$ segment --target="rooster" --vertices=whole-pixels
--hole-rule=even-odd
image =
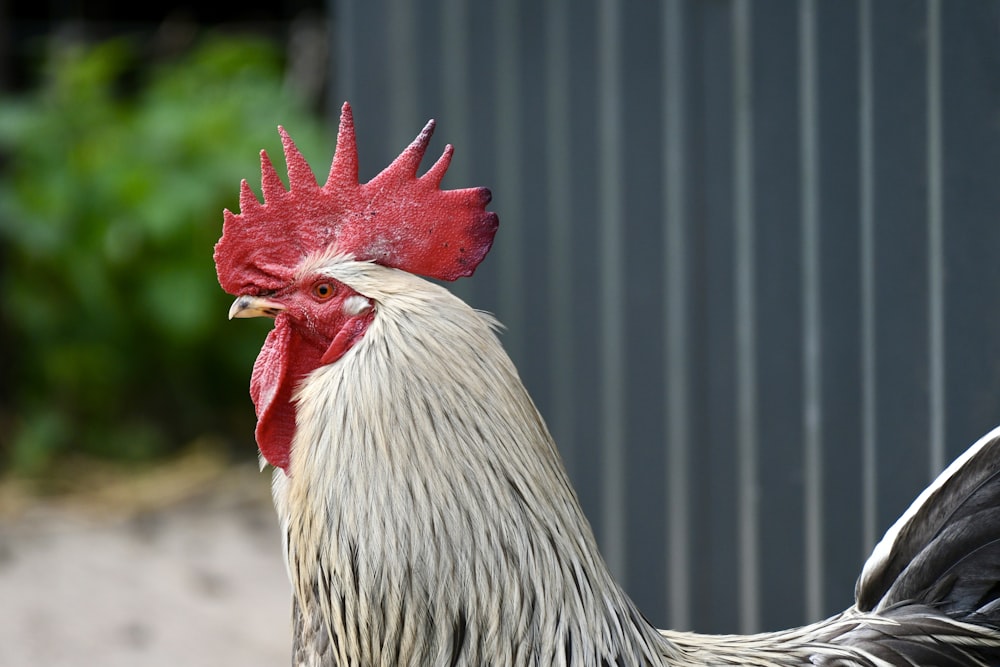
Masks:
[[[229,317],[274,317],[275,323],[252,370],[251,393],[258,420],[255,434],[263,462],[274,466],[273,492],[293,594],[293,664],[297,667],[425,665],[763,666],[983,666],[1000,664],[1000,428],[978,441],[924,492],[878,544],[858,580],[855,605],[839,615],[802,628],[765,634],[716,636],[654,629],[610,575],[558,455],[556,446],[496,335],[498,323],[425,278],[452,280],[472,274],[491,246],[498,223],[486,188],[440,190],[453,151],[451,145],[423,176],[417,172],[435,125],[432,120],[409,147],[373,180],[360,184],[352,111],[344,104],[330,177],[322,187],[288,135],[279,127],[290,181],[286,189],[266,153],[261,152],[263,204],[243,181],[238,215],[225,210],[222,236],[214,251],[221,286],[235,297]]]

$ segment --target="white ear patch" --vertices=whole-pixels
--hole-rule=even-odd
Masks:
[[[344,300],[343,306],[343,312],[349,316],[357,316],[371,309],[372,305],[369,299],[360,295],[353,295]]]

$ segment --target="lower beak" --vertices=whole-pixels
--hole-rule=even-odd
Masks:
[[[246,295],[242,295],[235,300],[230,309],[228,315],[230,320],[236,318],[267,317],[275,317],[281,312],[285,310],[285,306],[279,302],[262,297]]]

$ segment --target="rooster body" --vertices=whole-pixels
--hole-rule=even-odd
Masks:
[[[374,300],[378,314],[362,340],[337,363],[321,367],[302,382],[298,395],[298,423],[290,472],[274,471],[274,490],[295,597],[296,666],[367,665],[666,665],[677,667],[727,665],[988,665],[974,657],[987,647],[1000,657],[1000,633],[947,616],[919,600],[879,600],[865,613],[856,608],[822,622],[794,630],[758,635],[711,636],[657,631],[642,616],[608,572],[546,428],[494,332],[496,323],[438,286],[398,270],[340,258],[316,269]],[[875,570],[905,546],[886,542],[866,570],[872,573],[859,596],[877,587]],[[996,473],[1000,461],[993,433],[974,452]]]
[[[776,634],[716,636],[660,631],[647,622],[608,572],[546,427],[495,334],[497,323],[435,284],[414,275],[394,262],[347,250],[335,242],[300,254],[284,278],[262,288],[220,272],[222,284],[239,296],[230,315],[275,315],[277,324],[255,368],[252,389],[259,416],[258,439],[265,457],[275,465],[273,488],[293,594],[295,667],[430,665],[554,665],[711,667],[724,665],[878,667],[1000,665],[1000,483],[1000,430],[987,435],[946,471],[889,532],[865,566],[853,609],[813,625]],[[216,253],[226,260],[226,231]],[[280,272],[261,262],[269,277]]]

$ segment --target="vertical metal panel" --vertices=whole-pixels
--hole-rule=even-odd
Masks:
[[[946,458],[953,458],[982,431],[982,424],[997,420],[997,397],[1000,393],[1000,359],[995,351],[1000,335],[1000,265],[996,260],[1000,239],[1000,227],[997,223],[1000,198],[996,165],[1000,165],[1000,124],[996,123],[1000,82],[1000,2],[941,3],[941,81],[943,242],[946,304],[945,313],[945,430]]]
[[[734,631],[739,628],[739,486],[735,447],[737,427],[734,395],[736,358],[734,296],[734,208],[733,165],[734,130],[731,114],[733,102],[732,3],[709,3],[688,6],[697,25],[693,77],[699,82],[692,97],[693,109],[692,177],[698,180],[692,194],[697,268],[692,287],[698,301],[693,318],[700,345],[693,352],[692,378],[699,403],[693,410],[697,446],[691,449],[693,490],[692,552],[699,556],[699,565],[692,574],[692,627],[702,629]]]
[[[758,430],[757,411],[756,322],[755,284],[756,270],[754,253],[755,231],[753,176],[753,110],[751,22],[751,5],[749,0],[736,0],[733,10],[733,33],[734,85],[733,104],[734,142],[733,179],[734,183],[735,265],[734,278],[736,333],[736,350],[737,456],[739,471],[739,561],[740,583],[738,603],[740,611],[741,632],[755,632],[760,626],[758,530],[759,526]]]
[[[520,102],[518,108],[521,118],[523,153],[519,170],[521,181],[522,215],[527,223],[536,218],[546,221],[541,224],[524,226],[517,258],[520,272],[520,291],[516,298],[523,310],[524,338],[521,344],[526,356],[521,362],[522,378],[532,389],[533,399],[544,414],[550,414],[551,400],[547,366],[543,361],[551,356],[550,339],[546,332],[552,327],[547,292],[544,288],[551,279],[551,251],[545,213],[549,189],[545,156],[548,134],[545,124],[545,105],[546,87],[541,64],[545,59],[545,13],[541,4],[532,0],[521,0],[518,29],[522,36],[522,55],[519,60]]]
[[[595,212],[599,205],[600,166],[597,157],[599,111],[593,97],[597,85],[598,55],[593,46],[598,36],[599,11],[596,2],[575,2],[570,17],[571,62],[575,65],[570,81],[572,113],[567,120],[571,128],[571,137],[574,191],[570,201],[574,230],[572,246],[574,288],[569,297],[573,314],[573,364],[577,382],[573,392],[575,430],[578,436],[575,445],[581,453],[574,480],[583,508],[589,517],[599,516],[602,477],[600,432],[601,416],[601,382],[599,365],[595,360],[600,344],[600,332],[596,320],[599,315],[596,309],[597,282],[600,269],[599,236],[596,232]]]
[[[439,102],[441,115],[438,119],[447,130],[447,142],[457,147],[443,187],[455,187],[469,182],[470,172],[467,154],[472,145],[469,76],[467,52],[469,51],[469,10],[465,0],[442,0],[438,16],[440,65],[438,73],[440,88]],[[468,301],[473,299],[474,291],[471,281],[458,281],[452,288],[459,297]]]
[[[622,211],[617,224],[622,243],[623,271],[622,291],[623,369],[624,387],[623,406],[624,430],[621,450],[625,457],[625,483],[626,570],[623,584],[636,591],[635,602],[659,620],[666,615],[663,592],[666,587],[664,557],[668,545],[662,527],[662,514],[652,515],[649,509],[667,507],[663,471],[667,465],[663,429],[664,392],[663,306],[665,302],[663,252],[662,159],[631,160],[630,155],[660,156],[654,148],[662,143],[662,96],[647,93],[662,86],[661,6],[654,3],[626,3],[621,10],[621,33],[631,37],[621,43],[621,62],[626,65],[621,87],[622,113],[630,121],[622,126]],[[652,518],[658,524],[655,530],[644,530]],[[650,315],[636,318],[630,314],[644,312]]]
[[[664,308],[665,390],[664,430],[667,461],[665,480],[668,496],[665,512],[667,541],[666,568],[668,624],[675,629],[691,628],[691,585],[690,516],[689,451],[692,446],[690,419],[691,402],[689,381],[690,367],[689,307],[690,282],[688,278],[689,219],[686,196],[685,157],[689,151],[685,135],[688,127],[685,106],[687,82],[685,71],[687,61],[684,35],[685,9],[683,0],[667,0],[663,14],[663,158],[664,166],[663,183],[665,294]]]
[[[875,330],[878,420],[876,431],[879,464],[876,469],[877,521],[879,533],[907,507],[915,493],[928,481],[929,441],[929,366],[927,352],[929,345],[927,283],[928,253],[926,191],[926,10],[923,3],[871,3],[874,108],[873,125],[875,186],[874,191]]]
[[[940,22],[941,12],[940,0],[928,0],[926,19],[927,44],[926,49],[927,165],[928,303],[929,406],[930,434],[929,476],[933,477],[946,465],[944,436],[945,430],[944,335],[944,308],[943,224],[942,191],[941,44]]]
[[[390,137],[401,138],[412,134],[414,125],[421,123],[424,119],[412,117],[412,110],[418,109],[417,43],[417,36],[411,28],[415,21],[415,14],[413,4],[407,0],[386,0],[385,12],[386,20],[385,24],[388,65],[385,69],[388,90],[392,94],[391,104],[387,105],[389,124],[387,128]]]
[[[862,261],[863,219],[861,213],[861,134],[860,46],[858,4],[845,2],[816,2],[818,138],[818,170],[817,193],[820,256],[819,267],[820,296],[821,432],[822,517],[820,521],[822,562],[821,568],[823,611],[846,608],[853,598],[853,590],[844,583],[854,581],[871,543],[864,539],[865,476],[864,455],[866,448],[863,425],[865,397],[875,393],[864,391],[865,349],[865,327],[862,273],[873,266]],[[874,538],[874,507],[872,503],[872,534]],[[874,501],[874,486],[869,497]]]
[[[816,0],[803,0],[799,10],[799,131],[801,176],[802,330],[803,407],[802,411],[805,548],[804,583],[806,615],[820,617],[823,610],[822,576],[824,561],[822,547],[823,509],[822,446],[822,370],[821,357],[822,335],[820,274],[822,269],[819,224],[819,193],[820,165],[818,135],[819,115],[817,73]]]
[[[751,61],[753,159],[748,177],[753,196],[745,205],[753,213],[752,255],[754,266],[751,291],[754,302],[752,355],[755,379],[751,391],[755,431],[754,482],[759,488],[755,531],[759,552],[756,579],[796,582],[796,586],[759,586],[758,621],[754,628],[787,625],[803,615],[802,583],[805,576],[805,541],[799,535],[789,540],[786,525],[804,526],[805,510],[803,421],[805,392],[804,276],[808,266],[803,264],[803,166],[801,158],[800,49],[796,36],[801,22],[797,13],[778,0],[752,2]],[[789,39],[770,39],[775,32],[789,35]]]
[[[877,438],[878,414],[877,351],[875,341],[876,324],[875,255],[875,219],[874,200],[875,182],[874,159],[874,108],[872,10],[872,0],[861,0],[859,15],[860,50],[859,151],[860,206],[859,214],[861,226],[862,342],[863,444],[863,479],[862,492],[864,505],[863,518],[865,543],[872,546],[876,543],[880,527],[877,514],[877,473],[878,467]]]
[[[507,215],[517,221],[525,215],[522,177],[524,141],[516,140],[524,136],[521,113],[523,102],[520,75],[520,59],[524,48],[519,21],[520,2],[495,2],[494,7],[497,39],[494,45],[496,61],[496,144],[497,180],[494,188],[504,193],[504,208]],[[507,314],[505,345],[514,360],[523,366],[525,361],[524,339],[526,335],[523,306],[524,288],[521,252],[523,246],[525,225],[515,224],[506,229],[506,234],[498,235],[495,242],[500,280],[498,310]]]
[[[574,159],[571,144],[571,92],[569,84],[572,74],[569,35],[569,0],[553,0],[547,4],[546,26],[545,115],[547,140],[546,167],[548,186],[546,193],[546,211],[550,241],[550,278],[547,292],[548,304],[551,314],[551,325],[549,329],[549,391],[551,395],[549,421],[551,429],[569,444],[561,450],[569,473],[574,476],[577,472],[578,449],[576,445],[577,431],[575,427],[573,394],[576,383],[574,360],[575,337],[571,299],[566,297],[573,292],[573,263],[572,242],[574,230],[570,203],[574,195],[572,171],[565,168]]]
[[[621,227],[624,210],[622,188],[622,156],[621,53],[620,4],[615,0],[599,0],[598,69],[598,98],[600,119],[598,160],[600,169],[598,234],[600,243],[600,271],[595,288],[599,301],[601,344],[599,355],[601,369],[602,447],[603,482],[600,533],[608,566],[618,576],[624,576],[626,558],[624,452],[624,331],[624,274]]]
[[[466,32],[464,39],[469,51],[458,56],[467,60],[466,98],[464,102],[469,114],[464,126],[471,143],[465,147],[456,146],[456,152],[469,160],[468,180],[458,183],[452,181],[452,188],[475,183],[489,184],[496,194],[500,167],[497,160],[496,103],[496,83],[498,66],[496,62],[497,42],[500,38],[495,25],[495,11],[492,2],[465,2],[466,21],[462,29]],[[498,314],[499,267],[502,262],[491,257],[478,270],[481,280],[465,281],[470,300],[478,307]],[[505,210],[506,202],[504,198],[494,196],[494,207],[505,221],[512,217],[513,211]],[[445,139],[446,133],[443,126],[439,132]]]
[[[442,0],[440,9],[441,59],[440,79],[441,83],[441,107],[448,112],[447,118],[441,120],[446,123],[449,142],[463,150],[454,157],[448,175],[466,177],[468,169],[460,169],[466,161],[458,162],[471,140],[470,124],[471,120],[470,105],[469,59],[466,55],[470,49],[470,41],[467,26],[469,22],[469,11],[465,0]]]
[[[419,6],[400,0],[331,0],[336,72],[333,99],[354,103],[365,179],[395,155],[431,114],[440,120],[438,143],[458,147],[448,186],[490,185],[502,223],[496,249],[473,278],[454,286],[472,305],[494,311],[510,328],[503,338],[554,432],[609,563],[649,617],[658,624],[713,632],[770,629],[811,620],[846,607],[866,551],[939,467],[1000,418],[1000,225],[996,165],[1000,163],[1000,48],[1000,3],[891,2],[810,0],[801,3],[675,0],[662,3],[432,0]]]

